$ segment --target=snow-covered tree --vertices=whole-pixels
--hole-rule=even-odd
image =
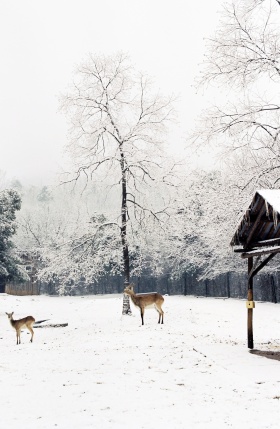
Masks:
[[[173,115],[172,98],[162,96],[154,90],[151,81],[145,76],[135,71],[125,55],[119,54],[108,57],[90,55],[77,69],[74,82],[69,91],[61,100],[63,110],[71,120],[69,151],[74,161],[74,174],[72,180],[76,180],[83,174],[89,179],[99,181],[102,174],[115,190],[119,197],[119,205],[110,221],[115,223],[119,231],[122,254],[122,264],[125,284],[130,282],[130,269],[129,236],[133,229],[132,225],[136,220],[139,224],[149,215],[158,220],[166,213],[167,205],[163,196],[157,196],[152,201],[151,192],[157,182],[167,185],[174,185],[174,166],[168,157],[164,156],[164,143],[167,126]],[[124,313],[130,312],[128,296],[124,300]]]
[[[194,136],[197,142],[203,145],[214,142],[219,145],[229,168],[238,172],[237,182],[241,189],[247,186],[254,190],[256,186],[269,187],[277,187],[280,179],[280,142],[279,138],[280,120],[279,87],[280,81],[280,13],[279,2],[274,0],[263,0],[259,1],[251,0],[236,0],[226,4],[216,34],[207,42],[205,58],[199,79],[199,85],[219,88],[219,94],[217,105],[208,109],[202,114],[200,122]]]
[[[38,275],[41,280],[52,283],[55,289],[59,294],[73,293],[77,285],[85,290],[91,290],[93,284],[97,284],[101,276],[121,274],[123,267],[119,226],[117,222],[109,220],[115,212],[115,207],[118,201],[114,189],[108,195],[108,190],[104,183],[100,183],[96,186],[90,182],[85,190],[84,183],[79,183],[74,187],[70,184],[61,185],[49,188],[48,193],[52,196],[46,200],[37,199],[42,190],[35,187],[23,188],[22,207],[17,220],[18,226],[15,242],[18,248],[33,255],[40,261]],[[155,219],[150,215],[141,220],[141,229],[138,223],[134,224],[133,232],[129,230],[130,242],[130,269],[133,276],[138,276],[145,270],[152,273],[154,267],[149,263],[150,259],[147,244],[147,238],[156,226]],[[109,198],[104,200],[105,193]],[[155,199],[157,192],[153,190]]]
[[[243,267],[238,259],[234,258],[229,244],[242,215],[242,210],[249,204],[251,196],[247,191],[242,193],[227,174],[218,171],[208,172],[194,172],[191,180],[186,185],[182,194],[182,198],[172,216],[168,226],[169,233],[165,235],[162,248],[162,254],[171,275],[179,278],[187,272],[195,273],[201,279],[214,278],[218,275],[231,271],[235,271]]]
[[[15,252],[14,243],[13,245],[12,239],[16,231],[16,213],[21,207],[21,199],[18,193],[15,190],[7,189],[0,192],[0,279],[1,283],[8,280],[17,279],[22,280],[27,279],[27,275],[20,265],[20,261]]]
[[[41,270],[40,277],[49,282],[56,284],[56,288],[60,294],[67,294],[72,293],[73,289],[82,283],[87,288],[95,282],[107,272],[112,275],[120,273],[122,264],[121,262],[120,241],[117,225],[106,221],[105,215],[99,215],[95,214],[83,229],[80,225],[76,231],[71,231],[68,241],[63,240],[54,247],[45,248],[42,253],[42,257],[45,267]]]
[[[47,186],[43,186],[38,195],[37,196],[38,201],[43,202],[47,202],[51,200],[52,198],[51,192],[50,191]]]

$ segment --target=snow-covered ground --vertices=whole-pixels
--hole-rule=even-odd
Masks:
[[[145,326],[140,326],[140,315],[132,303],[133,317],[121,316],[122,306],[122,295],[74,297],[50,297],[46,296],[18,297],[2,294],[0,298],[0,345],[1,349],[0,376],[1,407],[0,412],[0,428],[20,429],[63,428],[67,429],[94,428],[98,429],[117,428],[147,429],[164,428],[173,429],[238,428],[251,429],[278,428],[280,413],[280,361],[249,353],[246,338],[246,303],[240,300],[170,296],[165,296],[165,325],[157,325],[158,316],[154,310],[148,310],[145,315]],[[255,348],[262,351],[269,350],[280,353],[280,306],[268,303],[257,303],[254,312],[254,328]],[[9,324],[6,312],[14,311],[17,319],[32,314],[36,320],[49,319],[53,322],[69,322],[68,327],[35,329],[34,344],[29,343],[30,335],[26,330],[21,334],[22,344],[17,346],[15,332]]]

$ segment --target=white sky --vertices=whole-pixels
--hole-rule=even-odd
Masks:
[[[194,78],[198,71],[198,65],[203,59],[203,38],[212,35],[218,19],[217,11],[221,6],[222,0],[211,2],[204,0],[189,3],[184,0],[89,0],[3,0],[1,4],[0,27],[0,50],[1,54],[0,85],[1,100],[0,107],[1,120],[0,125],[0,171],[5,172],[7,177],[30,183],[34,182],[44,184],[63,164],[63,148],[66,143],[66,121],[63,115],[58,112],[58,96],[70,82],[74,66],[82,61],[88,52],[109,54],[120,50],[129,53],[137,68],[153,76],[164,94],[175,93],[181,95],[180,112],[183,128],[179,133],[192,126],[195,115],[199,112],[203,97],[197,96],[192,86]]]

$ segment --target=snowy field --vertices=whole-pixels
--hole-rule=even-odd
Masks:
[[[173,296],[165,296],[165,325],[157,325],[158,316],[154,310],[148,310],[145,315],[145,326],[140,326],[140,315],[132,303],[133,316],[121,316],[122,306],[122,295],[74,297],[50,297],[44,296],[18,297],[1,294],[0,299],[0,341],[1,351],[0,372],[1,409],[0,416],[0,428],[19,429],[61,428],[66,429],[82,429],[86,428],[105,429],[146,429],[165,428],[172,429],[239,428],[250,429],[279,428],[280,408],[280,344],[280,306],[269,303],[257,303],[254,313],[254,328],[255,348],[263,352],[263,356],[248,353],[246,336],[246,302],[238,300]],[[14,311],[16,319],[32,314],[36,320],[47,319],[57,323],[69,322],[68,327],[35,329],[34,344],[29,343],[30,335],[26,330],[21,335],[22,344],[17,346],[15,332],[9,324],[6,312]],[[273,359],[265,356],[266,351],[274,351]]]

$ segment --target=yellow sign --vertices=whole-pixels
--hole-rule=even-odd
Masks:
[[[251,309],[255,308],[255,302],[253,301],[247,301],[246,303],[246,307],[249,309]]]

